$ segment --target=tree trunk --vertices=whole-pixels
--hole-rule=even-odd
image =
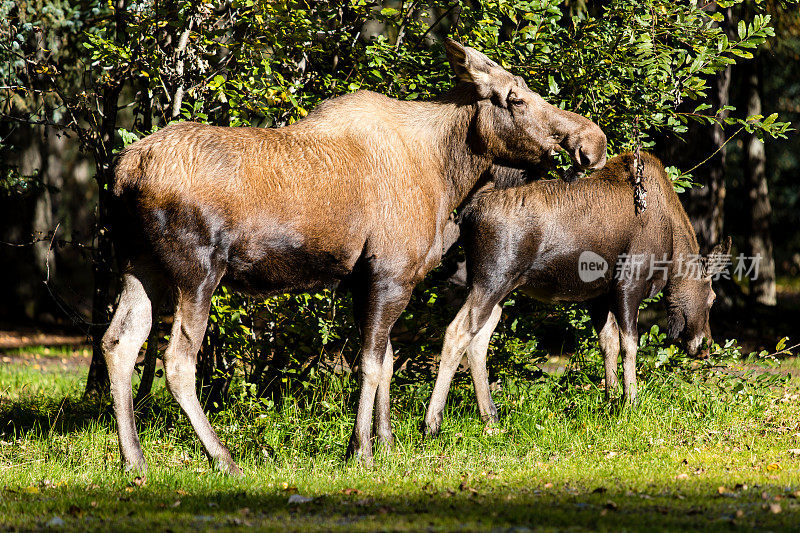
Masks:
[[[718,123],[711,126],[692,126],[686,137],[687,143],[695,149],[684,146],[686,155],[696,158],[692,164],[698,163],[713,153],[714,155],[694,172],[694,180],[704,187],[690,189],[684,205],[696,232],[701,251],[708,251],[716,244],[721,241],[724,224],[724,205],[726,193],[725,167],[726,161],[726,151],[723,147],[726,137],[722,126]],[[714,108],[718,109],[729,104],[729,92],[731,80],[731,68],[729,67],[714,76],[709,93]],[[731,8],[723,9],[724,19],[720,24],[721,28],[728,33],[729,37],[733,39],[736,25]],[[729,115],[726,111],[719,114],[720,123]]]
[[[726,151],[722,147],[726,138],[722,126],[717,124],[700,129],[697,134],[708,139],[703,145],[707,154],[720,150],[695,172],[695,179],[704,187],[689,189],[688,194],[689,198],[685,205],[698,239],[701,250],[709,251],[716,243],[721,242],[724,223],[724,205],[726,193],[725,167],[726,163]],[[731,69],[728,68],[717,75],[712,86],[711,94],[716,108],[728,105]],[[719,119],[727,117],[726,111]]]
[[[97,240],[92,256],[94,287],[92,302],[92,317],[90,330],[93,353],[86,385],[85,396],[104,395],[109,391],[109,380],[107,367],[102,351],[102,337],[108,326],[111,316],[111,300],[110,296],[113,270],[113,247],[111,231],[111,218],[109,210],[110,188],[113,183],[113,145],[117,122],[117,103],[122,87],[120,83],[106,87],[103,96],[103,117],[99,145],[95,151],[98,191],[97,224]]]
[[[764,305],[776,306],[775,266],[771,236],[770,221],[772,213],[765,170],[765,145],[753,134],[748,134],[744,140],[743,161],[743,170],[750,216],[750,232],[748,238],[748,252],[751,257],[760,257],[758,276],[750,281],[750,296],[752,300]],[[747,116],[762,114],[761,97],[761,61],[757,55],[755,60],[742,64],[743,94]]]
[[[102,351],[102,337],[108,326],[111,316],[111,300],[110,296],[113,270],[113,249],[109,203],[111,196],[110,189],[113,183],[114,138],[117,126],[118,100],[124,84],[124,79],[117,79],[105,86],[102,95],[102,110],[98,110],[98,114],[101,118],[98,138],[94,142],[93,151],[96,168],[95,177],[98,187],[97,228],[97,240],[92,256],[94,286],[92,302],[92,317],[90,329],[93,353],[84,394],[85,397],[106,395],[110,389],[110,385],[107,366]],[[127,4],[126,0],[114,0],[114,10],[116,37],[121,43],[127,40],[125,15]]]

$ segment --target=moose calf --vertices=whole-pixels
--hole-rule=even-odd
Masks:
[[[638,214],[635,209],[633,184],[635,157],[627,153],[611,160],[590,178],[569,183],[555,180],[536,181],[522,186],[501,189],[489,187],[475,196],[462,215],[461,240],[466,252],[468,297],[447,330],[437,379],[425,419],[425,431],[435,435],[440,429],[449,385],[466,349],[482,419],[495,422],[498,414],[490,396],[486,367],[486,355],[491,335],[501,317],[501,301],[516,288],[544,302],[587,302],[604,357],[607,395],[617,387],[617,359],[621,341],[623,353],[623,399],[628,404],[636,399],[635,361],[638,342],[637,328],[639,304],[664,289],[668,311],[668,336],[684,340],[688,352],[695,356],[705,339],[710,342],[709,312],[715,297],[710,281],[726,266],[731,242],[716,246],[707,258],[700,258],[696,235],[661,163],[653,156],[642,154],[644,184],[648,192],[648,207]]]

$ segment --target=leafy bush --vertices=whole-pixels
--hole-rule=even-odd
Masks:
[[[564,3],[557,0],[494,0],[466,4],[437,1],[380,3],[367,1],[238,0],[229,3],[139,1],[130,3],[125,13],[116,11],[113,3],[91,2],[78,5],[52,1],[44,11],[13,2],[0,3],[0,17],[8,21],[11,39],[0,43],[0,74],[8,90],[7,108],[77,131],[82,143],[93,146],[98,162],[111,150],[97,128],[105,125],[118,98],[131,105],[132,125],[115,140],[127,143],[177,117],[223,125],[281,126],[298,120],[323,99],[364,88],[407,99],[425,99],[444,92],[453,82],[439,39],[447,33],[479,49],[516,74],[555,105],[589,116],[606,131],[612,153],[652,143],[648,136],[658,131],[684,133],[689,121],[714,122],[732,108],[715,109],[706,100],[710,76],[740,59],[748,59],[772,32],[768,15],[740,22],[733,38],[721,28],[722,10],[741,1],[718,2],[715,7],[664,0]],[[251,393],[276,399],[290,387],[305,388],[315,373],[326,371],[319,361],[357,361],[357,334],[349,316],[347,296],[336,293],[279,297],[264,301],[221,291],[215,296],[209,329],[200,364],[203,386],[211,402],[218,402],[228,391],[239,367]],[[442,283],[430,280],[420,287],[395,331],[402,360],[410,359],[408,373],[431,374],[430,355],[437,353],[454,299]],[[535,331],[542,322],[568,320],[584,343],[591,329],[580,310],[534,311],[527,305],[499,331],[500,369],[521,371],[540,355]],[[725,122],[762,135],[783,136],[788,126],[772,117],[724,118]],[[677,189],[691,187],[691,177],[672,169]],[[692,99],[698,104],[690,113],[677,106]],[[99,178],[101,195],[108,183]]]

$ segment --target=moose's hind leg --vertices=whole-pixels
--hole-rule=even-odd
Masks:
[[[152,325],[152,301],[157,301],[158,284],[155,280],[140,272],[127,271],[122,278],[122,292],[111,322],[102,340],[102,349],[108,370],[122,461],[126,470],[145,470],[147,466],[136,429],[132,389],[132,376],[139,352],[148,335]]]
[[[482,291],[473,288],[462,307],[446,330],[439,368],[434,388],[425,417],[423,432],[429,435],[435,435],[439,432],[443,418],[443,413],[451,382],[464,353],[487,322],[492,317],[495,307],[509,291],[498,291],[487,294]]]
[[[598,335],[599,344],[604,357],[605,381],[605,393],[606,399],[611,399],[615,394],[618,388],[618,359],[620,348],[620,329],[614,313],[610,308],[609,302],[604,299],[592,302],[589,306],[589,310],[593,325]]]
[[[394,362],[394,353],[391,342],[389,340],[382,365],[381,377],[377,388],[375,406],[375,414],[374,425],[378,443],[388,449],[393,445],[394,439],[391,427],[391,410],[390,395],[391,379],[393,374]]]
[[[481,418],[485,423],[495,423],[499,421],[497,410],[491,396],[489,386],[487,364],[487,353],[491,337],[502,315],[502,307],[498,304],[493,309],[489,318],[472,341],[467,349],[467,355]]]
[[[240,476],[241,471],[232,458],[230,453],[217,436],[203,411],[196,394],[195,384],[196,360],[207,326],[212,289],[206,296],[195,297],[184,294],[179,295],[169,344],[164,355],[165,376],[168,388],[189,420],[202,443],[209,459],[214,466],[224,472]]]

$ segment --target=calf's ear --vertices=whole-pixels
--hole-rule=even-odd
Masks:
[[[669,313],[668,318],[667,338],[674,340],[678,339],[685,326],[685,319],[683,313],[680,311],[676,310]]]
[[[711,278],[723,272],[731,263],[730,253],[732,242],[732,238],[729,236],[714,247],[708,256],[705,263],[705,274],[707,278]]]
[[[474,84],[482,98],[490,98],[494,92],[501,94],[500,86],[510,86],[514,81],[514,76],[479,51],[464,45],[448,37],[445,41],[445,47],[448,59],[458,79],[462,81]]]

